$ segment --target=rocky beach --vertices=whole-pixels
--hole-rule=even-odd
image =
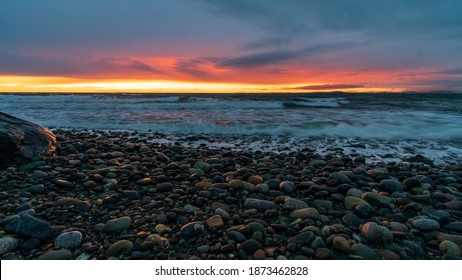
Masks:
[[[15,259],[149,259],[205,259],[209,260],[232,259],[277,259],[397,260],[420,259],[438,260],[461,259],[462,238],[462,163],[459,158],[436,162],[418,153],[381,158],[371,149],[362,149],[366,144],[320,151],[303,144],[270,149],[263,147],[263,142],[242,141],[235,145],[214,145],[214,143],[237,143],[232,136],[183,135],[174,138],[158,133],[120,131],[116,132],[53,129],[56,140],[56,153],[31,162],[2,168],[0,172],[0,255],[2,260]]]

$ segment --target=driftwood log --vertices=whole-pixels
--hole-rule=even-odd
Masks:
[[[15,117],[4,113],[0,112],[0,168],[24,163],[32,161],[36,161],[46,156],[52,156],[56,150],[56,137],[51,131],[38,125]]]

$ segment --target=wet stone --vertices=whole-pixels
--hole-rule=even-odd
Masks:
[[[73,257],[72,252],[66,249],[59,249],[61,250],[56,250],[48,251],[44,253],[38,257],[38,260],[71,260]]]
[[[181,230],[182,236],[187,237],[197,237],[201,235],[205,232],[205,228],[203,224],[200,222],[190,222],[182,227]]]
[[[430,219],[422,218],[420,219],[412,219],[409,221],[412,226],[417,229],[424,231],[434,231],[440,229],[440,225],[437,221]]]
[[[18,244],[18,240],[16,238],[8,236],[6,236],[1,238],[0,239],[0,256],[12,251],[16,248]]]
[[[32,238],[36,238],[42,240],[46,240],[51,234],[51,225],[47,222],[36,218],[26,214],[27,215],[21,215],[9,222],[4,228],[5,231]]]
[[[439,245],[439,249],[442,254],[455,256],[459,256],[461,255],[461,251],[458,245],[453,242],[448,240],[443,240]]]
[[[300,200],[288,197],[284,202],[282,206],[283,208],[284,209],[292,211],[293,210],[304,208],[308,208],[308,205],[304,202]]]
[[[350,245],[347,239],[341,236],[336,236],[333,240],[333,247],[338,250],[347,254],[351,251]]]
[[[130,228],[132,224],[132,221],[130,217],[123,217],[119,218],[113,219],[107,222],[104,228],[104,232],[109,233],[117,232],[121,232]]]
[[[238,245],[237,249],[240,250],[244,251],[247,255],[253,255],[258,249],[262,249],[263,247],[259,242],[253,239],[250,239]]]
[[[396,191],[400,192],[404,191],[404,187],[399,181],[391,179],[385,179],[380,181],[379,186],[378,185],[379,190],[391,193],[396,192]]]
[[[365,260],[379,260],[380,258],[379,256],[374,250],[367,246],[363,244],[358,243],[353,245],[352,244],[350,254],[358,256]]]
[[[244,207],[247,209],[256,209],[259,211],[265,211],[273,208],[274,206],[275,208],[275,203],[272,201],[263,200],[259,199],[252,198],[248,198],[244,203]]]
[[[294,211],[288,215],[292,218],[297,219],[306,219],[321,220],[321,216],[317,209],[313,208],[301,208],[303,209],[298,209]]]
[[[388,228],[379,225],[374,222],[368,222],[361,227],[361,235],[366,239],[371,242],[391,242],[393,239],[393,233]]]
[[[131,241],[127,240],[121,240],[116,242],[109,247],[106,252],[106,257],[119,257],[122,255],[127,255],[131,254],[134,245]]]
[[[63,248],[64,249],[74,250],[78,248],[82,242],[83,240],[83,234],[78,231],[69,231],[71,232],[66,232],[61,234],[55,239],[54,243],[55,247]]]

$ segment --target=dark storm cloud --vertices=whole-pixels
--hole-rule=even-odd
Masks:
[[[299,59],[308,60],[317,54],[321,54],[348,49],[356,45],[354,42],[340,42],[336,44],[326,44],[310,46],[299,50],[279,50],[264,52],[257,52],[247,55],[246,55],[224,59],[216,64],[218,67],[233,68],[254,68],[263,66],[289,62],[295,59]]]

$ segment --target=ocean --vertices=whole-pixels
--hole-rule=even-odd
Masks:
[[[389,152],[401,155],[405,152],[423,154],[435,160],[460,160],[462,156],[462,94],[433,93],[383,94],[330,93],[326,94],[164,94],[0,94],[0,111],[34,122],[49,128],[153,132],[159,132],[170,136],[181,135],[202,134],[211,137],[224,137],[236,139],[233,143],[242,139],[279,139],[276,143],[289,145],[312,145],[314,149],[319,149],[328,143],[332,143],[344,149],[350,146],[357,146],[352,152],[365,153],[374,149],[382,151],[381,157]],[[261,142],[239,144],[262,149]],[[394,146],[392,150],[382,150],[388,146]],[[376,144],[372,147],[368,147],[372,143]]]

